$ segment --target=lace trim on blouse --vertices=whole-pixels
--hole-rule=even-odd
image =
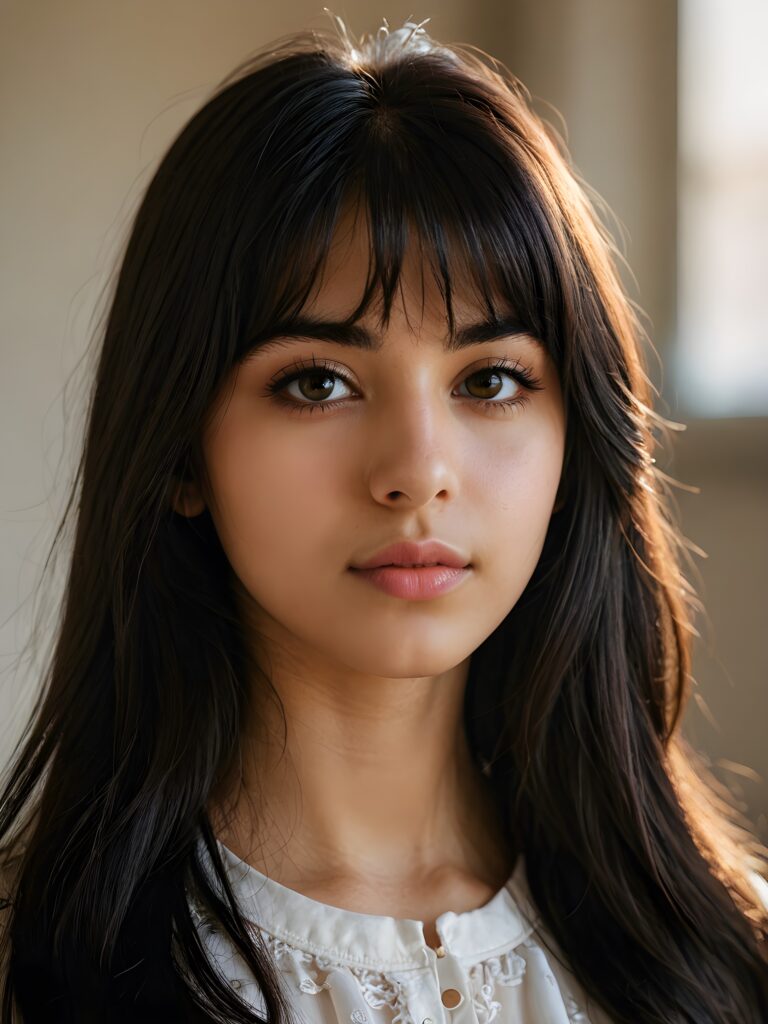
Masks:
[[[302,949],[274,935],[259,925],[245,921],[252,933],[258,932],[283,975],[290,979],[299,991],[309,995],[315,995],[330,988],[334,974],[351,973],[356,980],[365,1003],[372,1009],[386,1008],[391,1014],[391,1024],[425,1024],[413,1019],[407,1009],[410,972],[383,972],[352,964],[345,964],[343,968],[331,959],[320,954]],[[498,1024],[502,1005],[494,996],[498,986],[516,986],[522,983],[526,972],[527,958],[511,951],[489,957],[470,966],[467,970],[474,1008],[479,1024]],[[589,1017],[571,995],[563,993],[569,1024],[590,1024]],[[215,920],[190,899],[190,907],[194,920],[211,936],[220,930]],[[350,1011],[350,1024],[371,1024],[370,1018],[362,1007]],[[537,942],[529,937],[520,944],[528,950],[541,951]],[[246,979],[228,979],[234,989],[241,988]]]

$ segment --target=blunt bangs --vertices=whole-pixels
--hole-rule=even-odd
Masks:
[[[344,212],[364,218],[370,242],[366,287],[348,321],[355,322],[376,302],[382,326],[388,323],[407,249],[414,244],[443,297],[449,332],[455,329],[454,299],[457,293],[475,300],[491,318],[512,312],[524,328],[546,346],[556,363],[562,330],[562,254],[557,252],[559,230],[550,223],[549,205],[529,166],[521,166],[521,151],[500,110],[493,108],[486,97],[479,103],[477,79],[466,78],[466,94],[456,91],[457,67],[438,55],[422,56],[416,67],[400,63],[371,71],[325,60],[316,62],[304,54],[285,59],[296,63],[282,99],[282,115],[263,129],[270,139],[260,152],[258,170],[249,172],[250,188],[245,216],[257,245],[250,246],[240,269],[237,296],[246,313],[236,359],[241,359],[255,346],[254,339],[273,324],[300,314],[317,284]]]

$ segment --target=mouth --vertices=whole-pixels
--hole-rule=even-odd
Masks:
[[[424,569],[440,567],[458,569],[465,569],[471,566],[462,551],[449,544],[435,539],[419,542],[415,542],[407,540],[395,542],[379,549],[374,555],[354,561],[352,568],[363,570],[375,568],[387,568]]]
[[[446,564],[445,563],[435,562],[430,562],[428,563],[386,563],[380,567],[395,568],[406,568],[411,569],[430,568]]]
[[[383,563],[377,566],[365,567],[349,566],[350,571],[365,572],[369,572],[376,568],[387,569],[405,569],[412,570],[438,568],[455,569],[469,569],[473,568],[472,562],[462,566],[453,566],[438,562],[431,562],[429,563]]]
[[[440,563],[425,563],[405,564],[390,563],[366,568],[350,567],[363,582],[370,584],[391,597],[415,601],[421,601],[433,599],[454,589],[471,576],[471,564],[460,566],[450,566]]]

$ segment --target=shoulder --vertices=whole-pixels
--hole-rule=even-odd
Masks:
[[[507,886],[520,912],[528,922],[532,929],[524,943],[528,956],[537,955],[541,963],[546,966],[546,975],[551,976],[563,995],[568,1021],[586,1020],[593,1024],[615,1024],[614,1019],[592,999],[576,976],[568,958],[547,927],[543,920],[529,888],[524,855],[521,854]]]

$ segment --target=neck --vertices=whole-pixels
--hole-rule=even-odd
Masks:
[[[490,784],[473,762],[465,737],[462,713],[468,661],[439,676],[425,679],[359,679],[343,685],[284,671],[272,675],[272,682],[285,713],[285,734],[277,708],[266,697],[259,701],[259,715],[251,717],[242,745],[242,772],[228,781],[225,800],[214,802],[210,812],[216,834],[234,853],[278,881],[295,888],[329,885],[364,886],[372,878],[386,888],[414,887],[448,872],[474,880],[495,892],[510,875],[516,854],[502,834]]]

